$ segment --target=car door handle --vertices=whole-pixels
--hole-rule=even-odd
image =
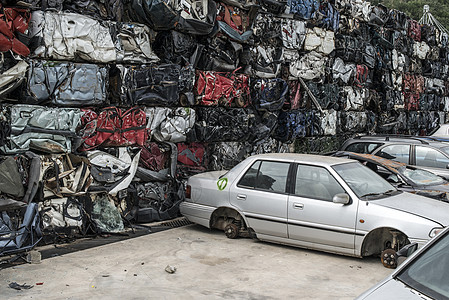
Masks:
[[[245,201],[246,199],[246,195],[239,194],[238,196],[237,194],[237,200],[240,200]]]
[[[296,209],[301,209],[301,211],[304,207],[305,206],[301,203],[293,203],[293,207]]]

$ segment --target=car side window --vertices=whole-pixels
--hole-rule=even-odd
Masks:
[[[408,164],[409,162],[410,145],[389,145],[380,150],[376,155],[381,157],[400,162]]]
[[[361,143],[355,143],[351,144],[347,147],[346,147],[345,151],[367,154],[371,153],[382,144],[378,143],[369,143],[363,142]]]
[[[328,201],[332,202],[334,196],[339,193],[345,193],[345,191],[328,170],[322,167],[313,166],[307,165],[298,165],[296,177],[295,190],[294,194],[298,196],[322,200]]]
[[[240,187],[254,188],[258,171],[260,167],[261,161],[256,161],[246,172],[245,174],[240,180],[237,185]]]
[[[428,147],[420,146],[416,146],[416,166],[430,167],[441,168],[446,168],[446,167],[449,163],[449,159],[443,155],[443,154],[436,150]]]
[[[290,163],[267,161],[258,161],[251,166],[251,167],[242,177],[238,184],[239,187],[247,187],[262,190],[272,191],[276,192],[285,193],[286,189],[287,180]]]

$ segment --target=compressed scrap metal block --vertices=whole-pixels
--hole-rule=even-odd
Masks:
[[[45,12],[41,11],[34,11],[30,22],[29,37],[31,38],[32,52],[32,56],[47,59],[68,60],[72,61],[79,60],[84,60],[90,62],[106,63],[117,61],[117,55],[115,46],[110,33],[109,27],[92,18],[83,15],[72,13],[58,13],[49,11]]]
[[[84,113],[82,119],[80,132],[83,139],[83,144],[80,149],[84,151],[96,148],[100,146],[125,146],[138,145],[143,146],[147,139],[147,133],[146,126],[147,122],[145,112],[141,109],[137,107],[133,107],[128,109],[123,109],[116,107],[109,107],[101,110],[98,114],[91,110],[83,109]]]
[[[180,188],[170,180],[169,182],[149,182],[142,184],[136,184],[137,196],[137,200],[134,204],[134,210],[132,214],[133,219],[138,223],[144,223],[168,220],[177,217],[179,214],[179,205],[181,201],[179,195]]]
[[[283,47],[288,48],[286,49],[302,50],[306,36],[306,22],[299,20],[285,18],[281,18],[281,30]]]
[[[254,20],[257,14],[259,9],[259,5],[242,5],[237,2],[225,2],[227,1],[218,3],[218,9],[217,22],[219,27],[221,31],[231,39],[240,42],[245,42],[249,40],[252,35],[251,27]]]
[[[40,221],[40,216],[38,210],[38,203],[30,203],[26,208],[25,212],[20,214],[19,218],[11,217],[4,211],[0,213],[0,231],[2,238],[0,241],[0,256],[28,251],[35,247],[39,243],[42,238],[41,226]]]
[[[319,10],[320,5],[320,1],[316,0],[288,0],[287,5],[286,13],[294,14],[298,16],[298,17],[302,19],[307,20],[315,18],[315,17]]]
[[[261,78],[273,78],[278,77],[283,59],[283,47],[282,49],[283,42],[281,38],[282,34],[282,19],[273,17],[271,14],[259,13],[254,22],[253,28],[255,44],[250,47],[250,54],[251,58],[250,65],[251,67],[249,71],[250,74]]]
[[[408,20],[407,32],[409,37],[410,37],[417,42],[420,42],[421,40],[421,25],[418,21],[411,19]]]
[[[335,48],[335,39],[333,31],[327,31],[323,29],[318,27],[308,28],[305,39],[304,44],[304,50],[309,51],[316,51],[325,55],[330,54]]]
[[[293,141],[298,138],[305,137],[307,133],[307,127],[306,112],[299,110],[292,111],[286,112],[283,111],[279,114],[278,121],[275,129],[272,135],[272,137],[284,143]]]
[[[333,31],[337,31],[339,28],[340,18],[340,14],[333,4],[327,1],[322,3],[321,3],[319,12],[321,16],[321,18],[318,23],[318,25],[325,28]]]
[[[149,142],[143,147],[141,147],[141,152],[140,157],[139,166],[149,170],[158,172],[165,169],[170,169],[170,164],[172,147],[167,143],[153,142]]]
[[[365,46],[362,41],[354,37],[349,35],[337,34],[335,37],[335,46],[336,59],[342,60],[348,62],[353,62],[358,63],[362,62],[362,56]],[[371,65],[374,66],[374,61]],[[374,55],[373,58],[374,60]]]
[[[345,84],[350,84],[353,82],[356,72],[356,65],[351,63],[345,64],[343,60],[339,57],[337,57],[334,61],[332,68],[332,71],[333,81]]]
[[[175,29],[185,33],[197,35],[207,35],[211,33],[214,28],[217,14],[217,9],[215,1],[211,0],[199,1],[200,0],[170,1],[155,0],[151,1],[133,1],[132,7],[135,20],[146,24],[156,30],[168,30]]]
[[[277,111],[282,108],[284,104],[287,99],[288,91],[288,84],[283,80],[279,78],[273,79],[260,79],[253,81],[251,87],[252,93],[251,97],[253,106],[257,109],[260,110]]]
[[[29,64],[24,61],[19,61],[13,66],[7,70],[6,70],[0,74],[0,97],[5,97],[9,95],[13,91],[19,87],[26,79],[26,74]]]
[[[117,65],[111,80],[111,84],[113,92],[113,100],[121,104],[130,106],[135,105],[158,106],[174,106],[178,104],[180,99],[180,94],[182,93],[181,97],[189,98],[193,97],[192,91],[194,74],[192,69],[187,67],[183,68],[176,64],[161,64],[163,65],[135,66],[131,66]]]
[[[24,35],[28,29],[30,20],[30,13],[29,9],[14,7],[2,7],[2,14],[0,17],[0,52],[5,52],[10,50],[19,55],[23,56],[27,56],[31,53],[29,49],[20,39],[20,35]]]
[[[360,133],[365,131],[367,126],[368,121],[366,112],[361,112],[350,111],[346,112],[341,112],[340,119],[341,128],[344,132],[349,133],[349,132],[356,133]]]
[[[389,18],[389,9],[386,7],[382,5],[378,5],[372,7],[370,15],[369,20],[368,22],[373,25],[382,26],[384,26],[387,22]]]
[[[157,33],[155,40],[152,46],[154,51],[161,60],[165,63],[174,63],[183,66],[186,64],[197,65],[200,49],[200,48],[205,46],[199,44],[194,36],[175,31],[174,29],[169,31],[162,31]]]
[[[229,107],[233,106],[242,107],[246,107],[250,102],[250,97],[249,76],[243,74],[239,74],[235,72],[230,73],[207,71],[197,71],[194,93],[196,97],[196,103],[200,105],[213,106],[220,105]]]
[[[193,128],[196,121],[196,113],[195,109],[179,107],[174,109],[165,107],[156,107],[152,108],[148,107],[144,109],[148,120],[147,127],[151,139],[158,141],[166,141],[176,143],[186,141],[188,136]]]
[[[251,110],[236,108],[227,109],[222,107],[212,108],[201,107],[196,110],[197,114],[197,119],[195,123],[195,127],[196,141],[205,142],[215,142],[246,141],[253,138],[263,138],[263,136],[253,135],[254,133],[258,133],[258,127],[263,125],[256,123],[256,116]]]
[[[5,156],[0,158],[0,194],[1,198],[8,197],[12,197],[13,199],[20,200],[24,197],[25,193],[25,189],[24,185],[27,182],[23,182],[26,178],[28,171],[27,169],[24,169],[20,162],[21,161],[20,156]]]
[[[72,233],[78,233],[81,229],[83,225],[83,207],[81,203],[77,201],[73,196],[69,198],[51,199],[39,203],[39,210],[41,214],[42,220],[43,230],[49,230],[47,231],[57,232],[63,229],[73,229]]]
[[[297,80],[288,80],[287,83],[289,87],[289,97],[287,102],[286,100],[287,108],[288,106],[291,110],[295,110],[303,107],[302,101],[301,88],[300,82]]]
[[[307,85],[314,96],[320,105],[324,109],[331,109],[340,110],[342,106],[341,99],[342,91],[341,87],[333,83],[317,84],[313,82],[308,82]],[[303,97],[308,100],[310,97],[310,95],[306,93]]]
[[[419,110],[419,99],[420,97],[418,93],[410,92],[404,92],[404,99],[405,109],[408,110]]]
[[[79,138],[76,133],[76,129],[80,125],[82,113],[79,109],[69,108],[54,108],[30,105],[18,105],[10,106],[11,128],[11,134],[6,144],[0,150],[2,153],[13,153],[24,152],[30,149],[41,151],[48,153],[59,153],[72,151],[72,147],[73,141],[77,141]]]
[[[119,63],[129,63],[127,64],[138,63],[142,64],[149,63],[154,63],[159,61],[158,56],[153,51],[151,45],[151,38],[152,34],[146,25],[135,23],[110,22],[109,25],[111,36],[115,44],[117,57],[116,61]]]
[[[405,13],[395,9],[391,9],[389,13],[389,17],[386,24],[384,25],[388,28],[392,28],[396,30],[405,30],[407,27],[407,22],[408,18],[406,14]]]
[[[108,66],[104,66],[91,64],[84,64],[67,62],[45,61],[31,60],[28,72],[28,81],[26,88],[23,92],[24,101],[31,103],[43,103],[48,102],[60,106],[70,106],[72,107],[94,105],[102,105],[107,104],[108,76]]]
[[[84,15],[88,15],[98,19],[104,19],[117,21],[121,21],[124,11],[123,0],[91,0],[87,1],[65,0],[22,0],[14,2],[23,2],[31,4],[34,9],[65,11],[72,11]]]
[[[244,142],[222,142],[220,143],[216,143],[209,145],[210,153],[211,153],[210,157],[209,168],[212,170],[226,170],[230,169],[249,156],[250,156],[253,149],[252,143]]]
[[[321,117],[321,131],[324,135],[333,136],[337,134],[338,116],[337,111],[333,110],[326,110]]]
[[[291,63],[289,67],[289,71],[290,75],[296,78],[302,78],[308,80],[319,78],[325,74],[325,68],[328,58],[317,52],[313,51],[306,54],[298,61]]]
[[[206,171],[208,166],[208,149],[204,143],[199,143],[194,142],[190,143],[178,143],[177,146],[178,151],[177,160],[177,174],[183,178],[186,178],[193,174]]]
[[[366,99],[368,94],[366,89],[358,88],[356,87],[346,86],[343,88],[344,98],[344,110],[349,111],[347,110],[360,111],[365,109],[365,104],[364,100]]]

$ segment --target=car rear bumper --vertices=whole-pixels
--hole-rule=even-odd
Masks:
[[[184,216],[190,221],[204,226],[210,228],[210,218],[212,214],[216,208],[214,207],[194,203],[185,201],[180,204],[180,213]]]

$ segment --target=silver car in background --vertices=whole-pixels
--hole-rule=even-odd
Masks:
[[[186,199],[180,206],[181,213],[191,221],[209,228],[223,229],[228,237],[249,236],[261,240],[359,257],[375,255],[381,255],[382,262],[388,267],[396,267],[395,252],[405,245],[411,243],[425,244],[436,232],[449,224],[449,204],[424,197],[400,191],[374,172],[358,162],[350,159],[293,153],[255,155],[246,159],[229,171],[221,171],[207,172],[190,177],[187,182]]]

